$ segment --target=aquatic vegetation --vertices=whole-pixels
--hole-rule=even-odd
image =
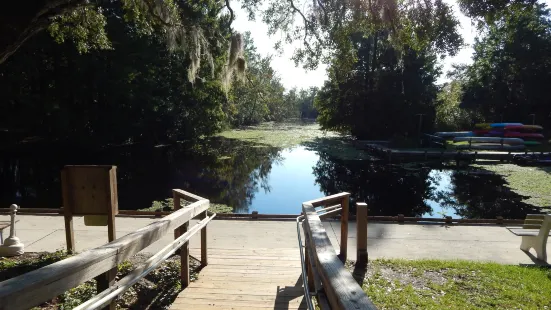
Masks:
[[[219,136],[229,139],[233,139],[255,143],[258,147],[263,145],[281,148],[291,148],[301,145],[305,146],[309,150],[327,154],[334,157],[345,160],[364,159],[373,159],[370,155],[365,152],[354,147],[352,137],[329,131],[323,131],[317,123],[301,123],[297,122],[291,123],[276,123],[270,122],[260,124],[256,126],[251,126],[222,132]]]
[[[340,135],[336,133],[327,131],[322,131],[320,127],[317,123],[280,123],[268,122],[253,126],[249,126],[222,132],[219,135],[225,138],[234,139],[268,145],[270,146],[284,148],[297,146],[306,142],[311,142],[318,138],[339,137]]]

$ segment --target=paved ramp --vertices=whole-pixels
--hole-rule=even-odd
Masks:
[[[199,279],[191,283],[189,287],[182,291],[172,305],[171,309],[272,309],[306,309],[306,305],[303,299],[303,292],[298,248],[281,248],[277,249],[259,248],[255,249],[235,248],[217,248],[209,251],[209,265],[199,272]],[[193,256],[199,255],[198,251],[191,250]]]

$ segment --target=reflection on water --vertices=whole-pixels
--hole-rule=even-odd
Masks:
[[[172,188],[181,188],[209,198],[212,202],[226,204],[233,207],[235,212],[248,213],[255,210],[262,213],[297,214],[301,209],[301,202],[320,197],[345,191],[351,193],[353,211],[354,202],[368,202],[370,215],[396,215],[432,217],[494,218],[500,215],[506,218],[522,218],[528,213],[538,213],[539,209],[522,202],[523,197],[509,190],[503,178],[476,170],[464,171],[434,169],[420,165],[408,166],[389,165],[365,160],[342,160],[320,149],[300,147],[282,149],[223,138],[213,138],[202,147],[191,151],[182,146],[150,148],[138,147],[124,147],[94,152],[87,152],[70,149],[56,152],[54,147],[48,152],[42,151],[39,156],[34,152],[15,154],[3,154],[0,158],[0,202],[4,208],[14,202],[26,207],[44,207],[55,208],[61,206],[61,196],[59,172],[65,164],[112,164],[118,166],[119,205],[121,209],[139,209],[149,207],[153,201],[170,197]]]

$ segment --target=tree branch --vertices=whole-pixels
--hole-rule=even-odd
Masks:
[[[229,11],[230,13],[230,19],[228,27],[230,27],[234,19],[234,12],[230,5],[229,0],[225,0],[225,5]]]
[[[59,16],[84,4],[88,1],[84,0],[58,0],[45,5],[33,18],[29,23],[29,24],[17,37],[11,44],[9,44],[0,51],[0,64],[4,63],[12,55],[29,39],[43,30],[47,28],[52,18]]]

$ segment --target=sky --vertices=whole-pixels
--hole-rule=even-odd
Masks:
[[[272,55],[272,67],[279,73],[282,83],[286,89],[290,89],[294,87],[301,88],[306,88],[312,86],[322,86],[324,81],[327,77],[326,72],[326,66],[322,64],[315,71],[306,71],[301,67],[296,67],[291,58],[294,48],[292,45],[286,45],[283,55],[279,55],[274,51],[273,47],[278,38],[267,36],[268,29],[266,25],[260,21],[249,21],[245,13],[236,2],[232,7],[236,15],[236,18],[232,25],[236,31],[241,32],[250,31],[256,46],[259,53],[265,56]],[[476,33],[475,27],[471,24],[471,20],[460,12],[456,1],[452,0],[443,0],[454,7],[454,11],[460,22],[460,32],[464,39],[465,45],[454,57],[446,57],[441,63],[444,73],[437,82],[441,83],[446,81],[445,73],[451,69],[453,64],[470,64],[473,51],[472,47]],[[551,0],[543,0],[547,5],[551,7]],[[294,42],[294,46],[298,46],[301,42]]]

